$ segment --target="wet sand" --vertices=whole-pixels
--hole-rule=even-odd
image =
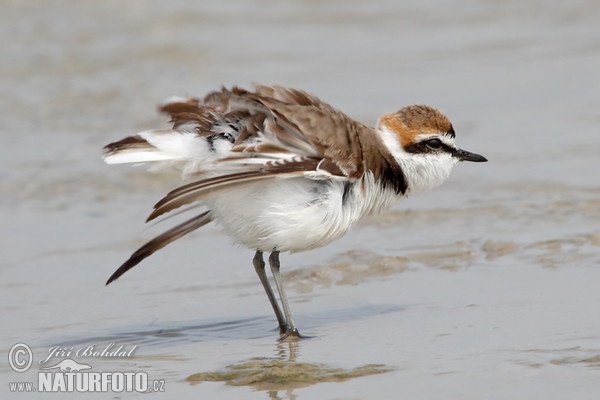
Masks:
[[[164,380],[164,398],[322,399],[327,398],[596,399],[600,388],[600,211],[598,66],[600,62],[600,6],[594,0],[555,6],[543,1],[454,4],[437,1],[410,6],[388,2],[301,2],[290,4],[251,2],[209,4],[130,2],[5,2],[0,18],[0,31],[5,40],[0,52],[0,121],[2,229],[0,354],[4,361],[15,342],[28,343],[34,354],[33,368],[19,375],[5,361],[0,363],[2,398],[35,397],[9,391],[8,381],[37,381],[40,364],[52,346],[78,349],[90,346],[137,346],[132,357],[74,358],[98,371],[145,371],[151,379]],[[279,343],[275,319],[251,264],[252,251],[235,247],[217,226],[210,226],[163,249],[109,287],[103,285],[110,274],[140,245],[173,223],[145,226],[143,222],[155,201],[180,183],[173,173],[147,174],[144,169],[102,164],[101,147],[130,133],[167,124],[155,109],[169,95],[200,95],[222,84],[247,86],[255,81],[302,87],[368,124],[374,124],[378,116],[410,103],[427,103],[440,108],[453,120],[459,146],[487,156],[489,164],[459,164],[443,187],[402,201],[390,212],[366,221],[338,242],[310,253],[282,255],[283,275],[300,331],[311,339]],[[115,398],[143,396],[137,393],[110,393]]]

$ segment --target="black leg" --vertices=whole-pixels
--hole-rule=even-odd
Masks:
[[[282,340],[290,336],[294,336],[299,337],[300,335],[294,323],[291,311],[280,277],[280,272],[279,251],[273,251],[269,257],[269,262],[273,276],[280,298],[287,323],[286,329],[283,333]]]
[[[286,333],[288,329],[287,323],[285,318],[280,309],[271,287],[268,281],[265,271],[265,263],[263,259],[263,252],[258,250],[257,250],[253,259],[253,264],[256,271],[270,302],[272,306],[278,321],[280,332],[282,334]]]

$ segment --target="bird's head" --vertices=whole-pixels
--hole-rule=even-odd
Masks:
[[[376,129],[382,142],[402,169],[410,192],[431,188],[439,185],[447,179],[453,166],[460,161],[483,162],[488,160],[483,156],[457,148],[455,144],[456,135],[453,126],[446,116],[434,108],[424,105],[412,105],[403,108],[396,112],[383,115],[379,120]]]

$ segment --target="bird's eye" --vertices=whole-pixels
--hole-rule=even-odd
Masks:
[[[435,139],[430,139],[425,142],[426,146],[431,149],[436,150],[441,148],[442,147],[442,143],[440,139],[434,138]]]

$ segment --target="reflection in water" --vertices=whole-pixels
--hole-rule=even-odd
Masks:
[[[300,343],[307,339],[295,338],[296,337],[284,340],[278,341],[276,347],[276,359],[280,360],[284,360],[290,363],[296,362],[299,355]]]
[[[275,400],[284,400],[282,399],[291,400],[295,400],[299,397],[294,393],[295,392],[291,389],[283,391],[285,392],[285,396],[283,397],[279,395],[279,392],[274,390],[268,391],[269,398]]]
[[[293,340],[294,338],[291,340],[278,341],[275,350],[276,358],[280,360],[287,360],[287,362],[292,363],[296,362],[299,352],[300,344],[300,340]],[[282,390],[269,390],[268,392],[269,399],[276,400],[295,400],[299,397],[294,392],[294,388]],[[279,395],[281,391],[284,395]]]
[[[368,364],[351,369],[338,368],[319,363],[297,362],[301,344],[306,343],[306,339],[296,339],[277,342],[275,351],[276,357],[257,357],[234,364],[229,365],[223,370],[196,373],[189,376],[186,380],[193,385],[209,381],[214,381],[224,382],[228,385],[235,386],[249,386],[259,390],[267,391],[270,399],[296,399],[293,389],[311,386],[318,383],[331,382],[343,382],[354,378],[383,373],[393,371],[391,367],[379,364]],[[284,393],[286,397],[280,397],[280,392]]]

